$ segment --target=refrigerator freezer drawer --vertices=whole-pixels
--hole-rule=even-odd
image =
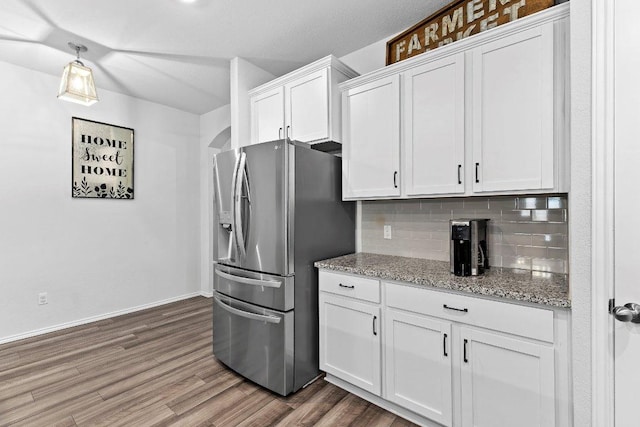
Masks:
[[[294,308],[294,276],[286,277],[278,276],[255,272],[217,264],[214,271],[214,290],[222,294],[253,304],[280,311],[288,311]]]
[[[239,301],[214,292],[213,327],[213,353],[222,362],[235,371],[254,382],[282,395],[286,395],[293,391],[294,383],[294,361],[293,357],[294,319],[294,311],[280,312],[266,309]]]

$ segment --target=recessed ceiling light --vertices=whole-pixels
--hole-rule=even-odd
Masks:
[[[197,2],[199,0],[179,0],[183,3],[187,3],[188,4]]]

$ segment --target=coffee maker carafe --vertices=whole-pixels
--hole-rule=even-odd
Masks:
[[[485,270],[489,268],[488,246],[487,239],[487,225],[488,219],[455,219],[450,221],[450,263],[451,273],[460,276],[473,276],[483,274]]]

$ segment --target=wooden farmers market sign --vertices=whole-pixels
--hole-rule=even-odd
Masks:
[[[134,157],[134,130],[131,129],[73,117],[72,122],[72,198],[97,198],[134,199],[133,163]]]
[[[457,0],[449,5],[387,42],[386,65],[392,64],[478,33],[497,26],[545,9],[553,5],[555,0]]]

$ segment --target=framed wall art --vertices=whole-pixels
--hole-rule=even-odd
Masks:
[[[91,198],[134,199],[134,129],[73,117],[72,122],[72,198]]]

